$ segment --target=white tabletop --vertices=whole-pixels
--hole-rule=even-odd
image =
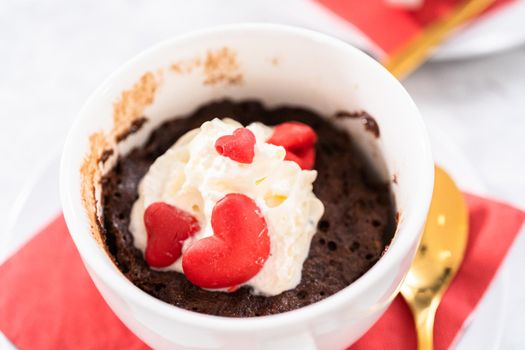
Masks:
[[[114,69],[134,55],[157,42],[186,31],[216,24],[246,21],[272,21],[303,25],[312,22],[313,10],[286,11],[282,1],[220,1],[126,0],[103,1],[29,0],[3,0],[0,6],[0,155],[2,159],[0,175],[0,230],[5,221],[17,195],[41,163],[45,163],[57,153],[76,114],[87,97]],[[525,46],[512,51],[473,60],[429,63],[405,81],[405,85],[418,105],[431,133],[435,130],[454,143],[470,162],[487,189],[489,195],[525,208],[525,68]],[[525,316],[509,315],[510,332],[504,333],[503,348],[525,349],[525,335],[519,329],[525,325]],[[285,5],[296,10],[302,1],[292,0]],[[334,21],[334,31],[342,30]],[[327,19],[323,13],[323,27]],[[519,302],[525,304],[523,297]]]

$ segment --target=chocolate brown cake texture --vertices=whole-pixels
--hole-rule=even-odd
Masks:
[[[181,308],[207,314],[232,317],[249,317],[281,313],[299,308],[321,300],[343,289],[361,276],[375,264],[385,251],[395,232],[395,211],[389,184],[371,183],[366,161],[354,145],[348,133],[338,128],[330,120],[306,109],[286,106],[267,110],[260,102],[251,100],[236,102],[228,100],[221,100],[204,105],[190,115],[169,120],[153,131],[145,145],[134,149],[127,155],[119,158],[115,167],[102,178],[103,234],[107,248],[118,267],[132,283],[153,296]],[[163,154],[178,138],[188,131],[215,117],[234,119],[245,125],[258,121],[271,126],[287,121],[299,121],[310,125],[316,132],[318,137],[315,166],[318,176],[314,184],[314,192],[325,206],[325,213],[319,222],[317,231],[312,240],[308,257],[303,266],[301,282],[296,288],[271,297],[253,295],[246,286],[232,293],[206,291],[190,283],[183,274],[173,271],[162,271],[151,269],[144,260],[142,252],[134,247],[132,234],[129,229],[131,207],[138,196],[138,184],[156,158]],[[372,118],[364,113],[363,118]]]

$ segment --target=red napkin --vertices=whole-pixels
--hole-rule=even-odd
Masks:
[[[113,348],[138,349],[148,348],[126,328],[105,303],[90,279],[71,240],[61,214],[19,251],[0,267],[0,329],[19,349],[60,349],[64,348],[85,349]],[[502,203],[470,195],[466,195],[470,211],[470,236],[464,263],[438,310],[436,322],[435,341],[436,349],[445,349],[449,347],[466,319],[480,300],[501,263],[525,219],[525,213]],[[398,297],[382,318],[352,349],[416,349],[416,340],[412,320],[408,308]]]
[[[459,4],[466,0],[425,0],[420,8],[416,10],[410,10],[397,6],[390,5],[386,0],[315,0],[339,16],[355,25],[363,33],[389,55],[399,49],[411,39],[421,33],[428,25],[445,16]],[[495,0],[495,3],[486,11],[491,11],[515,0]]]

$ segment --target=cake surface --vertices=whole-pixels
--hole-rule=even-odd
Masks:
[[[350,136],[344,131],[337,128],[331,121],[303,108],[289,107],[267,109],[260,103],[254,100],[237,102],[224,100],[206,104],[190,115],[168,121],[154,131],[145,145],[134,150],[118,160],[117,164],[102,180],[103,216],[104,239],[108,250],[119,268],[133,283],[146,292],[164,301],[188,310],[214,315],[234,317],[248,317],[281,313],[305,306],[325,298],[343,289],[371,268],[381,256],[392,238],[395,230],[394,208],[388,184],[370,183],[365,160],[352,144]],[[181,136],[188,131],[215,117],[235,119],[244,125],[257,121],[271,126],[287,121],[299,121],[310,125],[318,134],[317,153],[315,167],[319,175],[314,184],[314,192],[326,208],[311,244],[309,255],[303,266],[301,283],[294,289],[271,297],[251,295],[249,288],[242,288],[233,293],[211,292],[193,285],[180,273],[173,271],[160,271],[151,269],[145,261],[140,250],[135,247],[129,227],[131,208],[137,197],[138,184],[154,160],[161,155]]]

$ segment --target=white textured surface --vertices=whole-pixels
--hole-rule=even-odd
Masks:
[[[430,131],[437,129],[444,131],[453,143],[458,145],[474,166],[487,187],[489,195],[509,201],[523,209],[525,205],[525,182],[523,174],[525,170],[525,144],[524,140],[525,126],[525,48],[494,56],[465,61],[433,63],[424,67],[408,79],[405,85],[418,105]]]
[[[244,21],[277,21],[294,24],[311,23],[312,10],[297,11],[298,0],[286,4],[295,11],[275,10],[284,4],[273,1],[233,1],[227,2],[118,0],[105,2],[52,0],[44,1],[2,0],[0,11],[0,153],[2,157],[0,176],[0,231],[4,230],[3,226],[17,194],[42,162],[61,145],[73,118],[91,91],[123,62],[154,43],[185,31],[215,24]],[[470,61],[446,62],[426,65],[406,81],[406,86],[419,106],[431,132],[440,129],[465,154],[486,186],[489,195],[525,208],[525,144],[525,47],[513,51]],[[525,349],[525,336],[522,331],[525,320],[525,298],[516,294],[513,298],[501,347],[505,349]],[[515,278],[511,290],[524,290],[524,278]],[[525,268],[525,260],[522,255],[512,262]],[[512,253],[525,243],[523,232]],[[339,24],[334,21],[334,28],[325,28],[333,32],[342,32]],[[319,21],[329,23],[323,13]]]

